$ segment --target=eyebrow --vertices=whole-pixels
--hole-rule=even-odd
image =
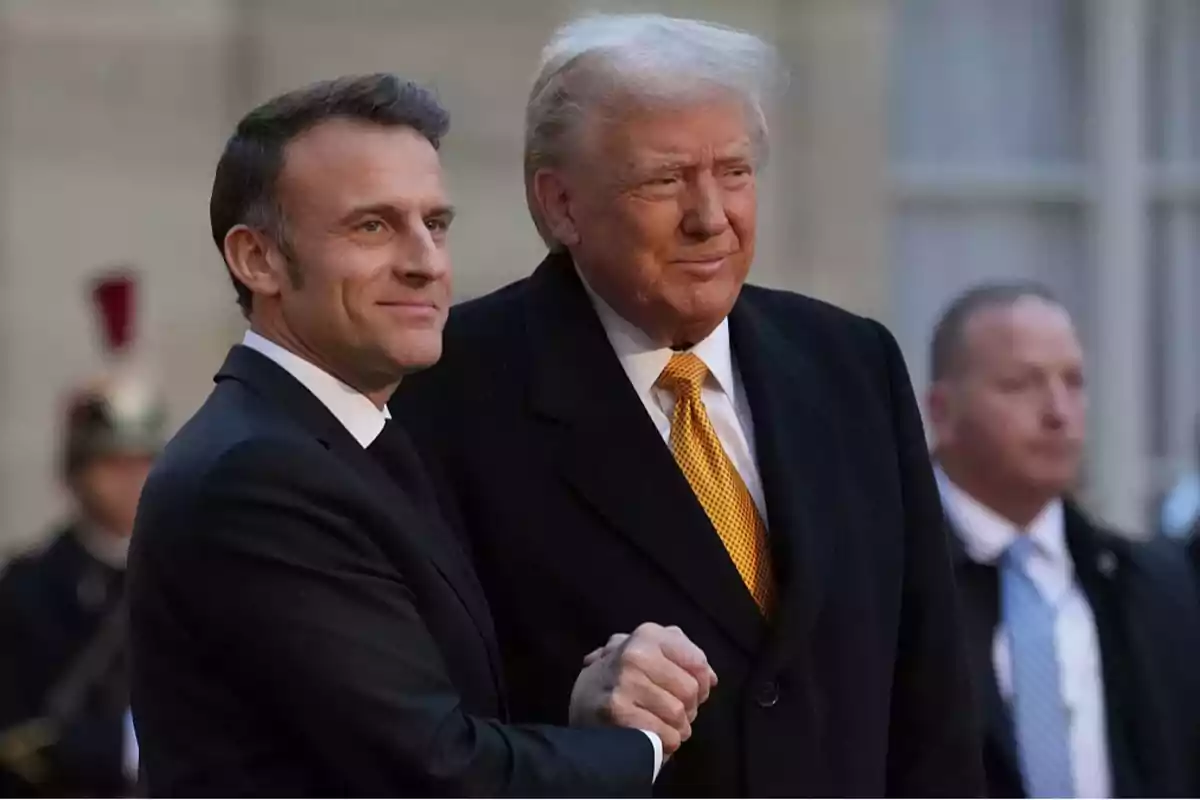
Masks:
[[[397,212],[397,206],[387,203],[376,203],[353,208],[340,219],[343,224],[365,215],[392,216]],[[451,204],[439,203],[422,214],[423,218],[440,218],[450,222],[456,215],[458,210]]]
[[[680,170],[694,166],[694,160],[676,155],[665,155],[660,158],[652,157],[643,162],[628,161],[627,167],[630,171],[638,173],[653,173]],[[717,155],[714,159],[714,164],[721,166],[728,165],[732,163],[752,163],[754,159],[753,147],[749,146],[744,147],[740,145],[735,148],[731,148],[725,152]]]

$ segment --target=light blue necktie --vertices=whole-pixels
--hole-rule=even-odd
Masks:
[[[1021,768],[1027,794],[1031,797],[1073,798],[1075,791],[1069,745],[1069,713],[1061,691],[1061,675],[1056,646],[1055,622],[1058,610],[1043,597],[1027,573],[1028,563],[1036,548],[1028,537],[1022,536],[1007,550],[1002,563],[1002,587],[1003,619],[1010,645],[1013,682],[1012,710]]]

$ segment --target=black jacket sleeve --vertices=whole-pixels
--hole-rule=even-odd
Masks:
[[[303,453],[290,460],[273,442],[235,447],[201,485],[194,519],[197,530],[168,555],[179,567],[169,571],[174,590],[246,692],[259,699],[326,772],[344,778],[346,794],[465,796],[615,796],[650,795],[655,753],[645,734],[630,730],[509,726],[465,713],[411,589],[361,530],[359,512],[320,475],[302,468]]]

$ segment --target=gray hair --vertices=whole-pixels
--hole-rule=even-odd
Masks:
[[[755,125],[752,133],[760,161],[766,158],[768,134],[766,112],[785,86],[786,76],[774,47],[752,34],[721,25],[654,14],[594,14],[577,19],[559,28],[542,52],[539,69],[527,103],[524,166],[527,203],[540,236],[552,250],[561,248],[544,221],[533,189],[533,177],[542,168],[560,166],[568,154],[583,118],[619,98],[666,104],[704,99],[715,89],[729,91],[744,100]]]

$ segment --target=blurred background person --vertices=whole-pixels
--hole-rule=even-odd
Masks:
[[[1159,533],[1170,538],[1190,542],[1195,532],[1196,525],[1200,520],[1200,475],[1194,465],[1180,476],[1165,494],[1159,512]],[[1197,422],[1194,451],[1197,459],[1200,459],[1200,421]]]
[[[100,278],[92,292],[103,324],[105,343],[113,361],[105,374],[75,389],[68,404],[62,453],[62,477],[74,505],[70,520],[41,547],[12,561],[0,578],[0,786],[16,794],[118,796],[128,793],[136,777],[136,746],[128,721],[128,685],[122,603],[126,554],[139,498],[150,464],[164,442],[164,408],[130,362],[135,286],[132,274],[120,273]]]
[[[1180,546],[1165,539],[1137,545],[1092,521],[1071,497],[1077,483],[1086,434],[1087,392],[1083,352],[1069,314],[1048,290],[1030,283],[980,285],[950,304],[932,336],[928,404],[942,496],[956,547],[958,578],[980,706],[987,719],[985,762],[991,796],[1196,796],[1200,791],[1200,653],[1200,597]]]

